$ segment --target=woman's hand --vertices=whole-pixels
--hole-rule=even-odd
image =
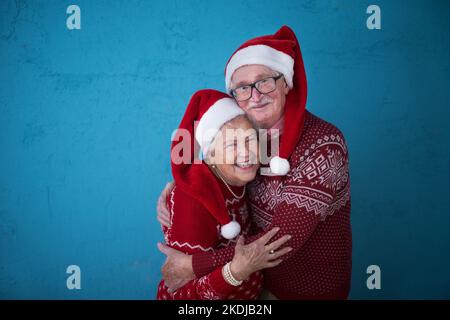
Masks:
[[[293,249],[288,247],[277,250],[279,248],[287,242],[291,237],[290,235],[286,235],[275,241],[269,244],[267,244],[270,240],[279,230],[279,227],[272,229],[258,239],[246,245],[244,243],[244,236],[239,236],[235,249],[235,253],[232,261],[231,262],[230,269],[233,276],[238,280],[245,280],[253,273],[260,270],[277,266],[283,261],[279,258]]]

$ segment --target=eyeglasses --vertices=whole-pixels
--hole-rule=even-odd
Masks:
[[[261,94],[266,94],[272,92],[276,89],[276,81],[284,76],[282,74],[277,76],[265,78],[257,81],[251,84],[246,85],[238,87],[230,91],[234,98],[239,102],[248,100],[252,97],[253,87]]]

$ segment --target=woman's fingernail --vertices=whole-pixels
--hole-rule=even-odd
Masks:
[[[291,235],[288,235],[288,240],[289,240],[293,237]]]
[[[288,249],[288,252],[292,251],[292,248],[290,246]]]

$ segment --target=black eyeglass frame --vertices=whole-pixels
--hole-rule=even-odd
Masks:
[[[276,84],[276,81],[283,77],[283,74],[280,74],[280,75],[269,77],[262,79],[259,80],[251,84],[243,85],[234,89],[230,90],[230,94],[238,101],[240,102],[249,100],[252,96],[253,92],[253,88],[254,88],[261,94],[267,94],[272,92],[276,89],[276,85],[273,90],[266,92],[262,92],[255,86],[262,81],[264,81],[270,79],[274,79]],[[235,90],[236,90],[243,87],[247,87],[249,86],[251,90],[250,92],[250,96],[246,99],[242,100],[238,100],[235,94]]]

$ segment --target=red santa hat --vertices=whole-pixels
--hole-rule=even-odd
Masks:
[[[234,72],[240,67],[247,65],[263,65],[283,74],[286,82],[290,89],[291,89],[287,95],[285,104],[283,133],[280,139],[280,146],[279,155],[270,159],[270,167],[272,172],[277,175],[286,175],[290,168],[288,160],[299,141],[303,126],[307,94],[307,84],[303,61],[299,44],[294,32],[288,26],[283,26],[273,35],[268,35],[255,38],[247,41],[236,50],[230,58],[226,66],[225,75],[225,80],[227,92],[230,92],[231,79]]]
[[[210,146],[218,132],[225,123],[240,115],[246,114],[236,103],[231,97],[224,93],[218,91],[206,89],[197,92],[192,96],[179,127],[172,139],[172,172],[176,186],[201,203],[217,220],[221,225],[221,232],[222,236],[228,239],[233,239],[239,234],[241,229],[239,223],[231,219],[225,204],[225,202],[219,182],[204,161],[199,161],[197,150],[200,150],[204,158],[207,154]],[[182,140],[186,138],[190,139],[190,153],[188,156],[184,154],[185,149],[178,148],[181,152],[173,152],[179,143],[187,144]],[[190,160],[179,163],[181,161],[175,161],[174,156]],[[190,135],[186,136],[186,129]]]

